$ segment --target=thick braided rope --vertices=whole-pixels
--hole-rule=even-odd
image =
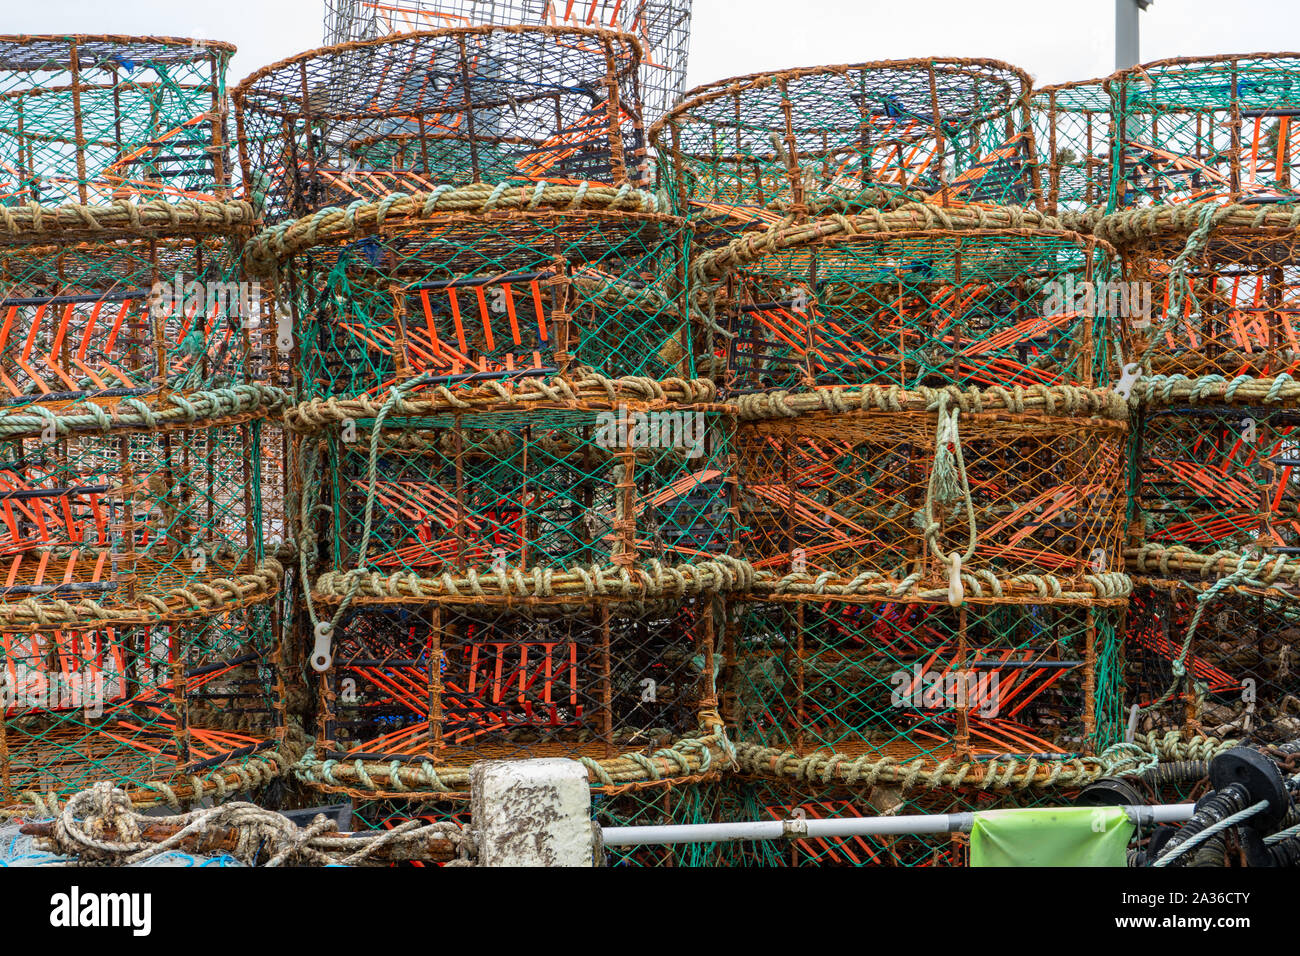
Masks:
[[[1002,230],[1030,234],[1036,233],[1066,238],[1077,235],[1061,228],[1059,221],[1036,211],[1013,207],[993,207],[971,206],[946,207],[925,203],[911,202],[889,210],[869,209],[846,215],[834,214],[810,220],[784,220],[763,232],[742,235],[723,246],[702,253],[691,265],[692,281],[705,285],[738,268],[776,254],[823,240],[922,231],[945,231]]]
[[[1245,375],[1239,375],[1231,379],[1219,374],[1190,377],[1180,374],[1145,376],[1138,377],[1129,402],[1146,406],[1177,406],[1201,403],[1209,405],[1235,404],[1248,405],[1277,405],[1281,407],[1300,407],[1300,383],[1289,374],[1284,372],[1270,378],[1261,378]]]
[[[1133,592],[1133,579],[1123,572],[1101,572],[1084,575],[1081,581],[1086,590],[1076,590],[1078,582],[1065,582],[1050,573],[1024,573],[1008,577],[982,570],[961,572],[961,579],[967,601],[972,603],[1030,599],[1037,603],[1085,603],[1122,601]],[[947,588],[922,587],[920,571],[909,574],[863,571],[848,581],[835,581],[833,572],[823,572],[815,577],[805,572],[792,572],[778,577],[767,571],[759,570],[753,582],[752,593],[758,596],[802,595],[815,596],[867,596],[935,602],[946,601],[950,593]]]
[[[508,380],[495,380],[451,387],[441,383],[427,388],[414,398],[408,397],[409,388],[395,398],[391,393],[381,399],[364,396],[353,398],[332,397],[307,401],[287,410],[284,421],[295,431],[309,432],[347,420],[372,419],[387,405],[386,416],[417,417],[498,407],[540,404],[558,408],[617,408],[620,402],[687,405],[715,402],[718,386],[709,380],[672,378],[659,381],[644,377],[610,378],[582,369],[576,376],[551,378],[526,376]]]
[[[227,388],[166,394],[165,403],[150,404],[132,396],[123,397],[115,406],[92,399],[81,400],[56,411],[41,405],[21,405],[0,409],[0,440],[39,435],[51,426],[57,437],[79,432],[107,433],[122,428],[153,429],[177,425],[214,424],[225,418],[252,414],[267,415],[279,413],[288,403],[288,396],[283,390],[265,385],[243,384]]]
[[[422,795],[460,794],[469,791],[470,762],[434,765],[430,762],[320,759],[313,750],[308,752],[292,769],[296,779],[318,788],[375,795],[389,794],[417,799]],[[714,721],[712,729],[697,736],[687,736],[648,755],[636,751],[599,759],[580,755],[575,759],[587,769],[589,782],[595,787],[610,787],[693,776],[714,771],[726,771],[734,768],[735,749],[715,715],[704,715],[702,722]]]
[[[184,200],[173,202],[157,199],[141,203],[119,200],[103,205],[87,205],[68,203],[55,207],[45,207],[33,202],[14,206],[0,205],[0,231],[9,241],[40,240],[77,236],[104,238],[123,233],[162,234],[225,230],[252,225],[256,221],[252,204],[241,201],[206,201]]]
[[[1267,590],[1271,595],[1300,600],[1300,561],[1289,555],[1253,555],[1249,552],[1222,550],[1206,555],[1180,545],[1164,545],[1146,544],[1139,548],[1125,550],[1125,558],[1129,569],[1139,575],[1158,573],[1163,580],[1176,579],[1176,573],[1195,574],[1203,583],[1214,579],[1215,595],[1226,589],[1238,593],[1251,593],[1248,589]],[[1180,582],[1198,590],[1192,582]]]
[[[504,182],[452,186],[444,184],[426,193],[393,193],[377,201],[358,200],[345,207],[329,207],[305,217],[271,227],[254,236],[244,247],[244,264],[253,277],[271,277],[278,262],[315,245],[374,233],[385,225],[415,224],[457,213],[484,216],[490,213],[548,211],[558,213],[577,210],[602,210],[629,213],[657,214],[661,209],[655,194],[628,186],[556,185],[544,183],[516,184]]]
[[[1090,389],[1076,386],[1049,386],[1036,384],[1028,386],[959,387],[952,385],[941,388],[920,387],[909,389],[893,386],[838,387],[807,392],[776,391],[741,395],[731,399],[739,408],[738,419],[745,422],[798,417],[823,412],[841,414],[860,411],[939,411],[941,395],[954,412],[973,413],[1004,410],[1016,414],[1081,417],[1100,417],[1127,423],[1129,416],[1128,403],[1111,390]]]

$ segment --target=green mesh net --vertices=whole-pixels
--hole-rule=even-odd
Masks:
[[[759,74],[696,88],[653,129],[651,139],[659,154],[659,181],[673,192],[680,211],[729,231],[766,226],[787,213],[886,206],[925,197],[948,204],[1036,205],[1031,139],[1026,129],[1029,76],[998,61],[933,59],[884,62]]]
[[[235,47],[227,44],[188,39],[78,36],[0,36],[0,204],[11,206],[30,202],[52,207],[63,203],[106,204],[119,199],[179,201],[226,198],[229,176],[224,110],[226,67]]]
[[[1115,137],[1110,95],[1101,79],[1045,87],[1035,91],[1033,97],[1033,125],[1046,211],[1054,215],[1106,205],[1111,201],[1112,145]]]

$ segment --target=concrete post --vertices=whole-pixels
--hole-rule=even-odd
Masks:
[[[576,761],[559,758],[514,760],[492,760],[475,763],[470,768],[472,824],[478,844],[478,865],[510,867],[592,867],[595,858],[595,835],[590,812],[590,790],[586,768]]]

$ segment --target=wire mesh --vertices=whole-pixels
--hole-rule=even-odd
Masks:
[[[270,278],[296,343],[295,361],[303,397],[372,394],[423,373],[455,381],[458,376],[561,372],[586,364],[612,376],[691,377],[693,350],[684,296],[688,233],[683,221],[655,213],[647,194],[625,195],[614,189],[579,191],[551,188],[537,208],[493,209],[476,201],[472,212],[445,209],[459,192],[398,209],[372,205],[349,209],[350,222],[321,226],[312,218],[255,238],[244,256],[255,274]]]
[[[1112,199],[1110,181],[1113,165],[1114,120],[1110,95],[1101,79],[1067,83],[1035,90],[1032,99],[1033,125],[1045,203],[1043,210],[1053,215],[1108,205]]]
[[[1126,411],[1112,393],[1074,392],[1078,404],[1068,409],[1061,393],[1039,392],[1061,403],[1052,409],[1004,403],[1000,392],[909,392],[866,390],[740,397],[742,423],[735,438],[740,495],[741,551],[779,592],[823,594],[869,594],[946,601],[952,593],[954,556],[965,595],[1003,599],[1063,598],[1084,601],[1127,591],[1122,579],[1126,488]],[[958,394],[969,401],[958,410]]]
[[[1245,740],[1261,743],[1280,743],[1300,736],[1300,680],[1295,661],[1300,649],[1300,609],[1293,600],[1229,592],[1210,601],[1200,600],[1197,591],[1158,581],[1158,586],[1140,588],[1135,594],[1126,628],[1126,661],[1129,701],[1143,709],[1138,728],[1145,731],[1192,730],[1219,740]],[[1195,631],[1191,633],[1191,620],[1199,606],[1203,613]]]
[[[119,200],[205,200],[227,197],[229,182],[225,120],[225,72],[235,47],[219,42],[159,37],[87,36],[0,36],[0,203],[10,206],[29,202],[51,207],[64,203],[103,204]]]
[[[562,381],[518,378],[507,383],[464,383],[456,392],[391,403],[391,418],[378,402],[329,400],[301,405],[289,412],[289,426],[309,431],[297,479],[306,496],[303,516],[326,512],[314,533],[325,543],[323,571],[313,579],[313,593],[323,601],[385,599],[483,602],[527,596],[544,601],[581,601],[596,597],[630,599],[724,589],[748,584],[749,572],[727,552],[736,530],[731,509],[727,406],[712,403],[713,387],[705,381],[668,383],[663,387],[594,377],[574,388]]]
[[[724,711],[738,741],[801,757],[816,753],[851,760],[910,762],[918,759],[928,768],[945,761],[976,762],[993,757],[1063,757],[1099,752],[1122,736],[1121,687],[1117,626],[1123,616],[1123,602],[1088,606],[964,605],[829,601],[762,602],[737,601],[727,636],[723,692]]]
[[[1121,248],[1127,278],[1143,294],[1143,310],[1132,322],[1134,351],[1154,374],[1200,376],[1273,376],[1300,368],[1300,339],[1296,338],[1300,308],[1296,229],[1289,210],[1275,208],[1197,204],[1117,214],[1098,228]]]
[[[331,769],[304,774],[312,784],[357,793],[464,792],[470,765],[478,760],[565,757],[583,762],[597,787],[699,775],[716,759],[703,737],[716,722],[714,610],[707,600],[619,609],[608,604],[525,610],[397,606],[359,609],[344,621],[335,644],[335,666],[323,678],[321,732],[313,756]]]
[[[660,163],[660,181],[671,189],[682,212],[730,231],[766,227],[787,214],[879,207],[925,198],[946,204],[1037,205],[1039,201],[1028,112],[1029,76],[999,61],[931,59],[891,61],[800,69],[728,79],[693,90],[651,131]]]
[[[601,30],[539,27],[476,27],[396,35],[311,51],[261,69],[244,80],[232,93],[246,193],[271,222],[362,199],[375,200],[394,192],[425,192],[440,186],[488,182],[641,185],[646,181],[645,150],[636,80],[641,55],[633,37]]]
[[[325,43],[335,44],[393,34],[452,27],[523,24],[600,28],[634,34],[644,50],[639,76],[639,86],[647,124],[662,115],[680,97],[684,86],[693,0],[509,0],[327,0],[325,20]]]
[[[703,253],[693,265],[696,289],[719,286],[720,301],[705,302],[700,310],[712,313],[713,347],[733,389],[782,388],[879,383],[908,388],[951,384],[979,386],[1093,384],[1112,380],[1128,309],[1110,308],[1106,293],[1118,275],[1117,262],[1108,245],[1067,232],[1033,229],[1031,223],[1018,223],[1014,229],[984,228],[979,218],[959,230],[887,215],[821,220],[776,227],[755,243],[745,236],[720,249]]]
[[[1260,53],[1204,58],[1183,58],[1155,61],[1114,75],[1106,81],[1117,119],[1118,140],[1111,183],[1111,208],[1208,200],[1271,203],[1296,200],[1297,131],[1291,128],[1300,104],[1300,87],[1294,83],[1300,60],[1295,53]]]
[[[242,609],[220,610],[187,620],[163,620],[149,625],[80,623],[39,625],[26,631],[7,626],[0,633],[0,686],[5,692],[0,714],[0,808],[0,814],[45,806],[105,779],[128,791],[134,801],[143,804],[247,790],[277,775],[277,750],[282,732],[275,642],[277,609],[265,603]]]

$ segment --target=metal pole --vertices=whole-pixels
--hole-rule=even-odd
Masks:
[[[783,820],[709,824],[616,827],[602,827],[603,843],[608,846],[620,846],[815,838],[969,832],[973,826],[974,813],[820,819],[793,818]],[[1125,806],[1125,810],[1134,825],[1147,826],[1158,823],[1182,822],[1192,818],[1195,804]]]
[[[1117,70],[1127,69],[1140,63],[1139,13],[1149,7],[1154,0],[1115,0],[1115,66]]]

